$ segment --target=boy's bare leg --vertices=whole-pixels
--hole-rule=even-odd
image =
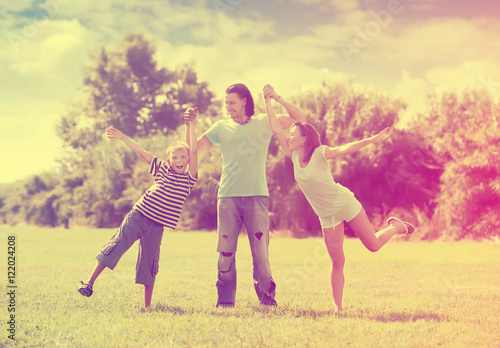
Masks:
[[[144,304],[146,309],[147,308],[149,307],[151,302],[154,286],[155,285],[151,286],[144,285],[144,290],[145,300]]]
[[[106,267],[101,262],[97,261],[96,265],[87,282],[88,283],[90,283],[93,287],[94,282]]]

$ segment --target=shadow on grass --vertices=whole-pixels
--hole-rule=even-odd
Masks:
[[[314,319],[326,317],[334,317],[337,315],[332,311],[334,310],[315,310],[309,309],[287,308],[283,308],[278,311],[281,314],[298,318],[309,318]]]
[[[177,306],[167,305],[161,304],[157,304],[147,309],[142,308],[142,312],[146,313],[149,312],[154,312],[169,313],[175,315],[181,315],[192,314],[195,312],[191,309],[188,309]]]
[[[235,318],[253,316],[260,316],[265,317],[269,316],[276,317],[284,316],[289,317],[297,317],[310,318],[314,319],[323,317],[334,316],[333,311],[322,311],[283,307],[271,307],[260,305],[253,305],[247,306],[243,305],[232,308],[206,308],[202,309],[198,308],[185,308],[178,306],[166,305],[162,304],[158,304],[148,309],[143,309],[143,313],[150,312],[154,312],[169,313],[173,315],[184,315],[203,314],[218,317],[231,317]]]
[[[286,306],[276,307],[270,307],[259,305],[244,306],[232,308],[204,308],[206,309],[186,308],[165,304],[157,304],[147,309],[142,309],[142,313],[168,313],[172,315],[190,315],[204,313],[204,314],[219,317],[245,317],[254,315],[261,316],[282,316],[299,318],[318,319],[329,317],[333,317],[349,319],[366,319],[385,323],[398,322],[414,322],[418,320],[432,321],[439,322],[448,320],[448,318],[443,317],[436,313],[420,311],[412,312],[402,311],[404,312],[380,312],[374,313],[369,310],[345,310],[339,315],[335,314],[333,310],[325,310],[303,309]]]
[[[140,312],[147,313],[168,313],[174,315],[183,315],[204,314],[219,317],[231,317],[266,316],[280,316],[302,318],[317,319],[325,317],[336,316],[336,314],[331,310],[320,310],[293,308],[286,305],[278,307],[270,307],[262,305],[242,305],[231,308],[206,308],[202,309],[190,308],[165,304],[156,304],[147,309],[142,308]]]
[[[414,312],[409,312],[405,311],[401,312],[380,313],[370,313],[369,311],[365,311],[361,310],[360,312],[345,312],[342,316],[346,318],[360,319],[364,318],[372,320],[386,323],[395,322],[414,322],[418,320],[433,321],[439,322],[448,320],[436,313],[420,311]]]
[[[389,313],[376,315],[369,318],[381,322],[407,322],[420,320],[441,322],[444,319],[440,315],[431,312],[429,313],[424,312],[410,313],[404,312],[396,313],[392,312],[394,313]]]
[[[259,305],[254,305],[250,307],[254,313],[265,315],[285,316],[290,317],[303,318],[307,318],[314,319],[326,317],[337,316],[332,310],[324,310],[304,309],[296,307],[291,307],[288,305],[284,305],[277,307],[270,307]]]

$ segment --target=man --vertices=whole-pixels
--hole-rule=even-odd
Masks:
[[[269,125],[268,116],[264,114],[254,116],[254,101],[248,88],[242,84],[233,84],[226,89],[225,104],[230,118],[218,121],[198,139],[198,153],[202,152],[219,143],[223,161],[218,196],[217,210],[218,216],[218,241],[217,250],[220,254],[218,262],[218,280],[216,284],[218,292],[217,307],[234,307],[235,301],[237,274],[235,264],[238,237],[241,227],[245,224],[252,254],[254,268],[253,273],[255,289],[261,305],[276,306],[275,295],[276,285],[273,281],[270,268],[268,251],[269,243],[269,195],[266,178],[266,159],[271,137],[273,133]],[[305,122],[307,118],[303,112],[278,95],[270,85],[266,85],[263,91],[265,97],[271,97],[284,106],[290,116],[278,115],[282,128],[288,128],[298,121]],[[189,122],[196,118],[196,109],[188,109],[185,113],[185,120]]]

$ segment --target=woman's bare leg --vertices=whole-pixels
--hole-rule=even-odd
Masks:
[[[405,229],[402,223],[396,222],[388,227],[378,232],[375,232],[368,218],[364,209],[362,208],[359,214],[352,220],[348,222],[348,223],[353,230],[367,249],[373,252],[377,251],[391,239],[394,235],[398,234],[405,233]]]
[[[343,223],[334,227],[323,229],[323,234],[326,246],[332,262],[331,280],[332,292],[334,300],[336,313],[340,313],[342,309],[343,290],[345,281],[343,271],[345,260],[343,249],[344,233],[344,228]]]

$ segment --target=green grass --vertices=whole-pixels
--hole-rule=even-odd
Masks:
[[[115,230],[74,229],[74,230],[0,227],[0,239],[6,256],[8,235],[16,235],[18,297],[16,305],[17,334],[15,342],[7,339],[6,323],[1,331],[0,346],[82,346],[86,347],[159,346],[232,346],[365,347],[460,347],[473,346],[496,347],[500,346],[498,318],[500,314],[500,245],[469,242],[391,242],[376,254],[368,252],[358,240],[346,240],[346,285],[344,293],[345,316],[337,317],[332,314],[332,300],[329,280],[330,264],[322,240],[315,238],[304,239],[276,238],[271,239],[271,266],[277,287],[278,309],[260,307],[253,289],[251,257],[246,236],[241,236],[237,258],[238,280],[237,302],[235,309],[216,309],[216,234],[204,232],[166,232],[162,241],[160,267],[150,310],[142,310],[143,288],[133,282],[138,245],[133,246],[124,256],[114,271],[105,270],[94,286],[95,294],[90,298],[84,298],[76,292],[76,282],[87,277],[94,265],[96,253]],[[8,319],[6,296],[0,320],[5,323]],[[4,294],[7,284],[7,255],[4,259]]]

